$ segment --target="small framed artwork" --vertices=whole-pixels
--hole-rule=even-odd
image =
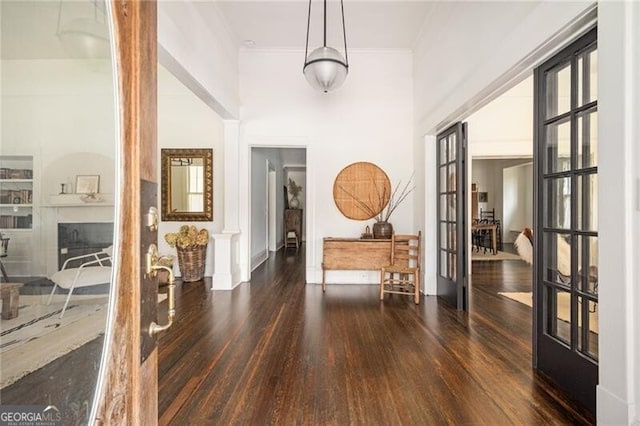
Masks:
[[[482,202],[484,203],[488,202],[488,193],[486,192],[479,192],[478,195],[478,202]]]
[[[90,194],[99,192],[99,185],[100,175],[76,175],[76,194]]]

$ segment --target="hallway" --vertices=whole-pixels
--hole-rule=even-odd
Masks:
[[[330,285],[324,295],[320,285],[304,285],[304,248],[297,253],[279,251],[253,273],[253,279],[230,292],[208,291],[202,281],[178,286],[177,322],[159,341],[159,424],[203,425],[270,424],[532,424],[592,424],[591,417],[571,411],[575,404],[562,398],[557,391],[531,370],[531,308],[498,296],[497,291],[515,291],[530,288],[530,268],[521,261],[474,262],[474,286],[470,300],[472,313],[468,315],[454,311],[432,296],[423,298],[420,305],[414,305],[410,297],[394,295],[380,303],[377,286]]]

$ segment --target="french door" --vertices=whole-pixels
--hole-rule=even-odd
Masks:
[[[458,122],[437,136],[437,228],[438,250],[437,285],[437,295],[459,310],[467,310],[467,277],[466,244],[467,227],[465,215],[466,207],[466,123]]]
[[[596,389],[598,374],[598,233],[597,227],[598,177],[597,65],[596,28],[585,35],[535,70],[535,122],[536,160],[535,194],[536,212],[534,222],[536,257],[534,272],[536,317],[535,330],[535,363],[538,369],[595,413]]]

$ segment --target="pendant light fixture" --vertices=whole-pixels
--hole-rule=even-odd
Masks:
[[[68,12],[73,12],[72,8],[75,7],[75,3],[70,3],[65,0],[60,0],[58,13],[57,30],[57,35],[64,48],[71,57],[81,59],[106,59],[110,57],[110,51],[109,32],[105,15],[105,5],[103,0],[91,0],[93,12],[93,17],[84,16],[69,20],[68,22],[63,22],[63,1]]]
[[[348,62],[343,1],[340,0],[342,19],[344,46],[344,58],[339,51],[334,48],[327,46],[327,0],[324,0],[323,39],[323,46],[317,48],[308,55],[309,35],[309,30],[311,18],[311,4],[312,0],[309,0],[309,8],[305,54],[305,61],[303,69],[303,73],[311,86],[326,93],[339,88],[345,80],[348,72]]]

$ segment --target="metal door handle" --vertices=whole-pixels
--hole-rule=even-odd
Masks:
[[[153,206],[151,206],[146,214],[146,225],[149,229],[150,231],[154,232],[158,230],[159,217],[157,208]]]
[[[172,268],[158,263],[159,258],[157,246],[155,244],[151,244],[146,255],[146,272],[148,276],[155,277],[160,269],[167,271],[169,276],[168,293],[168,322],[164,325],[158,325],[155,321],[151,322],[148,331],[149,335],[152,336],[171,327],[175,318],[175,277]]]

